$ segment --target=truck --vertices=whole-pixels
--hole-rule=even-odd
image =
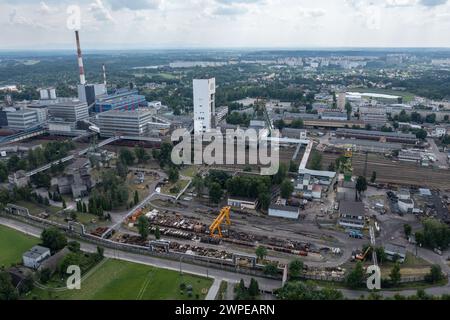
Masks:
[[[363,239],[364,236],[363,235],[361,232],[362,231],[354,230],[350,230],[348,234],[349,234],[349,237],[357,239]]]

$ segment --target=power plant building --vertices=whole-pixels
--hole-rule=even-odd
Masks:
[[[45,121],[45,115],[42,110],[36,109],[21,109],[16,111],[10,112],[6,112],[8,127],[14,130],[25,130],[38,125]]]
[[[118,90],[113,94],[102,97],[96,100],[94,112],[99,113],[112,110],[135,110],[141,107],[146,107],[148,104],[144,95],[139,95],[137,90],[121,89],[123,90]]]
[[[143,108],[125,111],[123,110],[112,110],[98,114],[98,125],[102,136],[107,137],[111,137],[116,135],[131,136],[145,136],[150,130],[150,124],[153,120],[153,115],[150,109]]]
[[[88,107],[87,103],[77,100],[66,100],[68,101],[63,101],[48,105],[48,111],[51,118],[63,119],[65,121],[69,122],[74,123],[78,121],[83,120],[89,117]]]

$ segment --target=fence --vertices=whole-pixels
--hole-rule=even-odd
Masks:
[[[64,230],[70,238],[74,238],[83,241],[99,246],[115,250],[119,250],[164,259],[182,262],[231,272],[266,278],[281,280],[281,275],[275,276],[270,276],[263,273],[260,268],[251,269],[247,268],[241,268],[235,265],[232,260],[225,260],[216,258],[190,255],[189,254],[174,252],[162,252],[152,251],[149,247],[145,247],[117,242],[108,239],[104,239],[88,234],[80,234],[75,232],[65,225],[30,215],[28,217],[12,214],[5,215],[5,213],[1,211],[0,216],[11,218],[29,224],[33,225],[39,228],[45,228],[49,226],[55,227]]]

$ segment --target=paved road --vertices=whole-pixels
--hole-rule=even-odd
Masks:
[[[167,260],[113,249],[105,248],[105,257],[142,264],[175,271],[183,271],[181,272],[212,278],[216,281],[227,281],[230,283],[238,283],[242,278],[248,286],[252,277],[250,276],[222,270],[189,264],[179,261]],[[43,229],[20,222],[0,217],[0,224],[7,226],[33,236],[39,237]],[[445,260],[446,255],[442,256],[437,255],[431,251],[422,248],[418,248],[418,255],[428,261],[439,264],[444,272],[450,275],[450,269]],[[281,281],[258,277],[253,277],[258,281],[260,288],[265,291],[273,291],[281,286]],[[450,281],[447,285],[439,287],[429,288],[425,290],[427,294],[440,295],[450,293]],[[348,299],[356,299],[363,295],[368,295],[367,291],[340,289]],[[380,291],[379,293],[387,297],[391,297],[398,293],[404,295],[412,295],[416,293],[416,290],[405,290],[401,291]],[[81,249],[88,252],[96,252],[96,246],[89,243],[81,242]]]
[[[181,261],[176,261],[157,258],[113,249],[105,248],[104,253],[105,257],[142,264],[175,271],[180,271],[180,268],[183,273],[187,273],[212,278],[219,281],[224,280],[230,282],[236,283],[243,279],[248,286],[252,277],[242,274],[194,265],[189,264]],[[21,222],[0,217],[0,224],[4,225],[17,230],[36,237],[40,236],[42,229]],[[281,286],[281,281],[258,277],[254,277],[258,282],[262,290],[271,291]],[[96,252],[96,245],[90,244],[91,243],[80,242],[82,250],[89,252]]]

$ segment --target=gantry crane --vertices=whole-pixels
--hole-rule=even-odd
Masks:
[[[221,226],[225,219],[225,221],[226,225],[231,225],[230,214],[231,207],[227,206],[222,208],[219,214],[212,224],[211,224],[209,228],[210,232],[210,236],[214,238],[222,238],[223,236],[221,230]],[[218,231],[217,235],[216,231]]]

